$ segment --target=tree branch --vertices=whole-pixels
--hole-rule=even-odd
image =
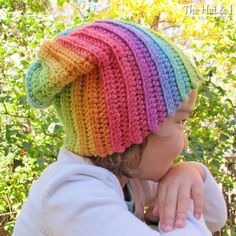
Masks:
[[[171,25],[173,26],[169,26],[162,29],[163,30],[165,30],[171,28],[176,28],[181,26],[179,25]]]
[[[160,18],[160,15],[155,15],[155,16],[151,25],[151,29],[156,29],[154,28],[158,29],[159,22]]]

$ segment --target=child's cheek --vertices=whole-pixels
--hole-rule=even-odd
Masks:
[[[173,158],[173,160],[177,158],[181,153],[184,147],[184,138],[182,134],[181,133],[177,135],[173,135],[171,139],[170,140],[169,147],[169,151],[172,153],[170,154]]]

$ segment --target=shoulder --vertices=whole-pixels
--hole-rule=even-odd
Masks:
[[[117,178],[113,174],[107,170],[96,166],[72,162],[71,163],[63,162],[55,162],[47,167],[41,175],[33,184],[30,190],[29,196],[33,195],[37,198],[41,198],[48,199],[54,197],[53,199],[58,198],[65,193],[73,195],[73,194],[78,193],[81,199],[85,195],[91,194],[91,196],[104,193],[104,195],[110,194],[123,200],[123,193]]]
[[[43,229],[50,235],[62,236],[67,235],[108,236],[112,235],[116,236],[121,235],[125,236],[160,235],[156,232],[151,230],[150,228],[128,211],[124,198],[123,192],[119,182],[115,175],[103,168],[92,165],[70,153],[62,153],[61,158],[53,164],[49,165],[31,187],[29,196],[27,200],[27,208],[23,209],[26,216],[31,219],[31,211],[35,212],[36,219],[30,223],[37,224],[37,228]]]
[[[125,203],[122,190],[117,179],[114,179],[112,175],[105,169],[94,166],[86,165],[82,166],[72,165],[70,167],[64,166],[64,167],[60,174],[55,171],[50,170],[50,172],[55,174],[51,180],[47,184],[42,197],[42,206],[44,218],[44,224],[50,233],[57,235],[102,235],[106,236],[111,235],[150,235],[160,235],[156,232],[152,232],[148,227],[129,212]],[[53,169],[55,168],[59,170],[59,166],[54,165]],[[45,178],[43,174],[41,178]]]

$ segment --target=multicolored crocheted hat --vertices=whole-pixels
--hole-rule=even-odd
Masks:
[[[26,91],[29,103],[36,108],[45,108],[53,103],[65,130],[64,145],[68,150],[82,156],[96,156],[105,157],[115,152],[122,153],[125,149],[133,144],[140,144],[150,132],[155,132],[164,121],[166,117],[173,115],[181,103],[187,100],[191,90],[198,87],[202,79],[196,68],[184,54],[171,42],[161,35],[149,29],[122,20],[98,20],[61,33],[51,40],[46,40],[39,49],[38,54],[39,59],[32,64],[26,76]]]

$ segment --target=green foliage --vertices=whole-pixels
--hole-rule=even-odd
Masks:
[[[34,12],[36,12],[45,11],[49,6],[49,2],[46,0],[14,0],[16,1],[8,0],[0,0],[0,8],[7,9],[14,12],[14,11],[19,10],[25,11],[30,9],[31,10]]]
[[[0,151],[0,168],[1,172],[0,179],[0,207],[1,221],[5,223],[5,229],[11,232],[13,227],[15,218],[23,202],[26,198],[33,180],[37,178],[45,167],[47,165],[56,159],[57,153],[62,142],[63,131],[55,115],[48,114],[55,114],[52,108],[40,112],[32,108],[27,101],[24,89],[24,80],[26,71],[31,61],[34,60],[36,47],[44,36],[49,37],[53,32],[57,33],[64,29],[64,24],[58,23],[39,12],[37,14],[29,9],[25,12],[16,10],[12,12],[12,8],[2,10],[0,25],[1,29],[0,41],[1,49],[0,57],[1,79],[1,92],[0,97],[1,105],[0,109],[1,115],[0,122],[1,126],[0,135],[0,140],[1,144]]]
[[[64,132],[56,116],[53,107],[43,110],[35,110],[27,102],[24,89],[24,77],[29,66],[36,58],[36,49],[43,39],[52,37],[65,29],[99,18],[119,18],[142,23],[166,34],[166,27],[178,28],[178,25],[183,24],[183,30],[178,33],[168,32],[168,36],[192,55],[205,78],[204,85],[200,88],[196,110],[187,124],[186,131],[189,136],[189,147],[183,153],[184,158],[188,160],[199,160],[208,166],[219,182],[223,184],[225,192],[229,192],[235,182],[222,167],[225,162],[225,157],[235,151],[235,110],[233,92],[235,84],[235,29],[232,21],[219,18],[210,18],[206,21],[188,19],[184,14],[182,8],[176,1],[154,1],[153,4],[148,4],[143,1],[109,1],[110,5],[100,7],[97,1],[81,2],[76,5],[74,1],[57,0],[53,7],[52,1],[6,0],[0,0],[0,81],[1,85],[0,92],[0,168],[1,172],[0,179],[0,222],[3,222],[5,230],[12,232],[16,216],[28,194],[29,189],[32,183],[42,172],[46,166],[56,160],[57,154],[62,144]],[[73,14],[68,16],[62,12],[69,6],[74,8]],[[217,1],[223,4],[227,4],[222,1]],[[165,14],[165,19],[160,17]],[[204,40],[200,33],[204,34]]]

